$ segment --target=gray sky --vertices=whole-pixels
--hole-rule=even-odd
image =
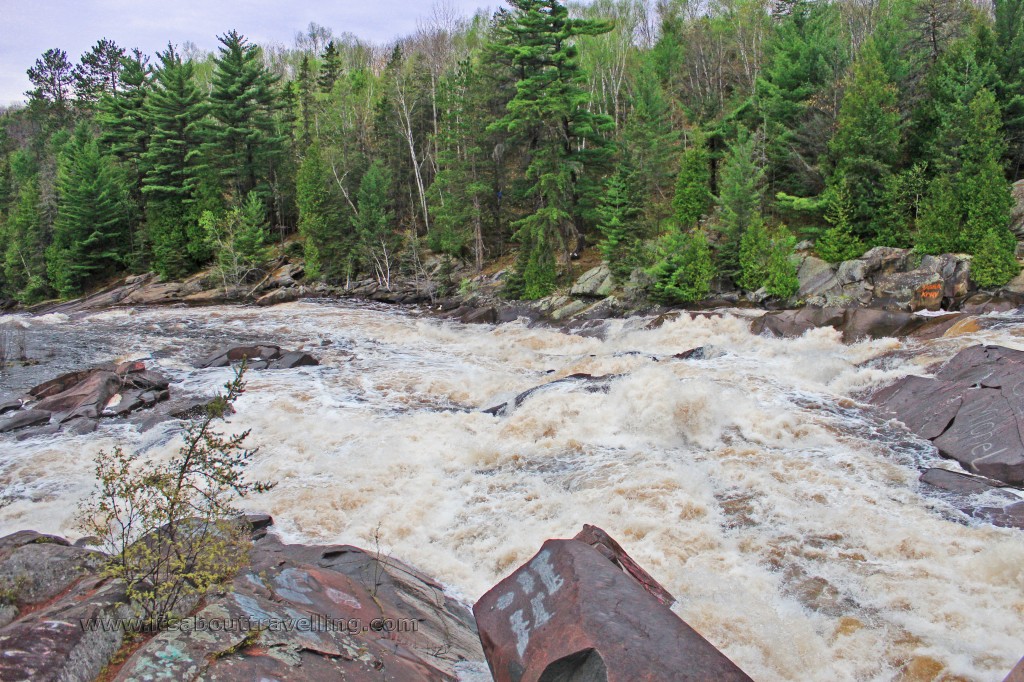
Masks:
[[[348,32],[373,42],[384,42],[414,30],[418,18],[430,15],[435,0],[293,0],[289,3],[278,0],[158,0],[0,0],[0,105],[23,101],[23,93],[31,87],[25,72],[43,52],[52,47],[65,49],[72,64],[100,38],[108,37],[124,48],[138,47],[151,56],[170,41],[179,45],[190,40],[207,51],[217,48],[216,36],[234,28],[256,43],[277,42],[292,47],[295,33],[314,22],[330,28],[337,34]],[[498,0],[443,0],[445,4],[469,17],[479,7],[497,7]]]

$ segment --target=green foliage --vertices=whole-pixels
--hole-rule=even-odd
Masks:
[[[357,196],[357,211],[352,221],[352,227],[365,260],[372,265],[379,284],[389,287],[396,267],[397,246],[392,224],[394,216],[389,207],[391,177],[387,167],[381,162],[375,159],[361,179]]]
[[[51,283],[61,296],[68,297],[114,273],[123,265],[130,250],[129,211],[123,176],[108,157],[101,155],[98,145],[85,126],[80,126],[75,136],[65,148],[60,161],[57,184],[58,194],[58,210],[51,242],[46,252],[48,273]]]
[[[100,538],[111,559],[106,568],[106,576],[124,582],[128,597],[148,629],[163,627],[182,615],[182,607],[190,608],[213,587],[230,579],[246,563],[248,550],[247,531],[232,500],[272,489],[274,483],[247,480],[246,470],[255,451],[243,446],[250,432],[222,436],[214,427],[231,411],[231,405],[244,390],[244,363],[222,393],[209,406],[206,416],[188,427],[176,456],[165,462],[148,462],[117,447],[111,452],[101,451],[95,459],[99,490],[83,508],[82,531]]]
[[[250,192],[241,206],[235,207],[219,218],[212,211],[204,211],[200,218],[200,225],[212,250],[216,254],[215,269],[225,289],[229,286],[237,286],[261,270],[269,258],[269,250],[267,246],[266,209],[256,193]]]
[[[901,125],[897,89],[889,80],[880,59],[874,42],[869,42],[862,50],[844,93],[837,123],[837,129],[829,147],[837,162],[833,180],[845,183],[850,203],[850,227],[855,234],[869,240],[875,237],[883,228],[880,221],[885,198],[885,186],[900,155]]]
[[[630,186],[630,173],[624,168],[620,166],[607,182],[604,195],[597,209],[598,220],[597,227],[603,237],[597,246],[615,278],[621,281],[625,280],[636,265],[639,244],[638,225],[639,208],[635,205]]]
[[[1013,234],[1006,228],[999,229],[992,228],[980,240],[973,252],[970,271],[971,279],[981,288],[993,288],[1003,286],[1019,274],[1021,268],[1014,255],[1016,240]]]
[[[797,240],[784,229],[780,229],[772,241],[768,265],[767,277],[764,285],[769,295],[781,299],[787,299],[797,294],[800,284],[798,276],[798,264],[793,254]]]
[[[584,75],[578,63],[578,48],[573,39],[577,36],[602,34],[610,30],[612,25],[599,21],[570,18],[567,8],[555,0],[511,0],[513,12],[493,50],[506,58],[520,75],[514,97],[508,102],[505,115],[490,125],[488,130],[508,132],[512,141],[529,149],[529,163],[524,176],[529,184],[524,193],[535,207],[529,214],[513,223],[521,255],[517,270],[523,281],[523,296],[532,299],[543,297],[553,291],[556,275],[556,252],[577,237],[585,203],[596,203],[596,179],[589,176],[599,173],[608,161],[610,150],[603,134],[611,125],[611,118],[593,112],[588,106],[589,95],[581,86]]]
[[[736,140],[730,147],[721,169],[719,183],[719,193],[716,199],[717,209],[714,226],[722,235],[717,254],[717,264],[720,272],[730,277],[738,277],[740,273],[740,247],[744,233],[753,225],[761,221],[764,169],[757,167],[755,141],[746,129],[740,129]]]
[[[764,286],[768,276],[768,263],[771,252],[771,242],[766,228],[761,220],[757,220],[746,229],[742,236],[739,253],[740,275],[737,282],[742,288],[748,291],[754,291]]]
[[[944,175],[931,180],[926,194],[923,200],[917,223],[918,230],[915,240],[916,251],[926,254],[938,255],[957,251],[959,237],[958,200],[950,179]]]
[[[654,279],[651,296],[655,301],[668,304],[697,301],[707,296],[710,291],[710,284],[715,275],[715,269],[712,261],[710,247],[703,231],[697,230],[685,234],[677,228],[673,228],[659,240],[656,263],[647,271]]]
[[[297,176],[297,201],[299,212],[299,230],[304,238],[306,272],[309,277],[334,281],[350,276],[356,261],[356,241],[354,232],[343,218],[341,207],[342,198],[338,197],[319,144],[314,143],[307,150]]]
[[[826,230],[815,244],[815,249],[819,257],[831,263],[836,263],[857,258],[865,252],[865,246],[853,232],[851,222],[851,218],[853,211],[845,183],[840,182],[837,186],[829,190],[826,218],[832,227]]]
[[[712,198],[710,187],[710,163],[703,138],[697,136],[690,147],[682,153],[681,166],[676,180],[675,193],[672,203],[675,220],[681,229],[686,230],[696,227],[699,221],[708,211]]]

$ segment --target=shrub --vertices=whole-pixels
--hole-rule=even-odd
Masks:
[[[242,446],[250,431],[224,437],[213,430],[214,423],[223,420],[244,388],[244,362],[226,388],[208,407],[205,417],[189,426],[176,456],[166,463],[144,462],[116,447],[112,452],[101,451],[96,458],[96,474],[101,488],[84,511],[83,531],[99,537],[111,557],[105,571],[109,577],[123,581],[129,598],[147,630],[164,626],[175,618],[182,606],[193,604],[212,587],[231,578],[245,564],[248,546],[247,534],[238,519],[239,512],[231,505],[234,498],[271,489],[274,483],[246,481],[245,470],[255,452]]]
[[[654,300],[664,303],[679,303],[700,300],[709,294],[711,281],[715,275],[715,270],[712,262],[710,248],[705,234],[700,230],[685,234],[673,228],[659,243],[657,263],[648,271],[654,279],[651,295]]]

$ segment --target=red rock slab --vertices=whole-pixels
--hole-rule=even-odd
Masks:
[[[597,549],[579,540],[547,540],[535,556],[481,598],[474,607],[481,641],[495,682],[532,682],[567,679],[591,679],[615,682],[709,681],[727,682],[750,681],[747,675],[632,577],[619,568]]]

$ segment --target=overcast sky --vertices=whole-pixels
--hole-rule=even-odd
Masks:
[[[138,47],[151,56],[170,41],[179,45],[190,40],[207,51],[217,48],[216,36],[234,28],[256,43],[277,42],[292,47],[295,33],[314,22],[330,28],[337,34],[348,32],[375,42],[384,42],[415,30],[418,17],[429,16],[435,0],[236,0],[231,2],[214,0],[0,0],[0,105],[24,101],[24,92],[31,87],[25,72],[43,52],[52,47],[64,48],[72,64],[100,38],[108,37],[124,48]],[[498,0],[442,0],[445,4],[469,16],[479,7],[498,7]]]

